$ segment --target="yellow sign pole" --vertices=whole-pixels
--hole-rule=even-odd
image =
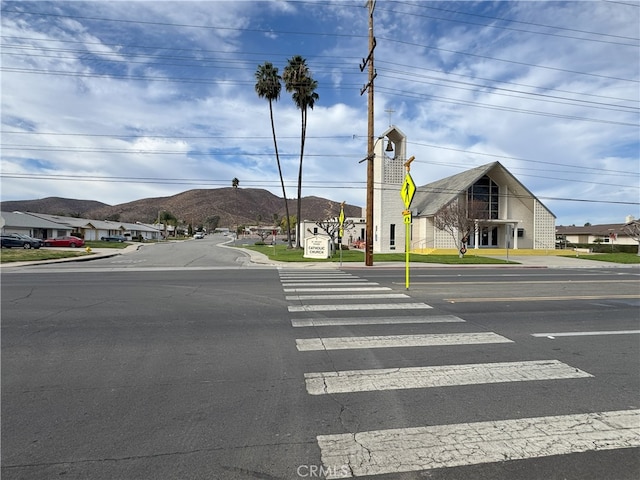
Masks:
[[[409,290],[410,282],[410,236],[412,216],[409,207],[415,193],[415,185],[410,174],[410,164],[416,159],[412,155],[404,164],[407,173],[406,174],[402,190],[400,192],[404,202],[405,207],[405,211],[403,211],[405,227],[405,286],[406,290]]]
[[[409,290],[410,278],[410,226],[411,226],[410,222],[405,222],[406,229],[405,230],[405,249],[406,255],[405,253],[406,258],[405,263],[405,284],[406,290]],[[411,219],[409,216],[409,220]]]

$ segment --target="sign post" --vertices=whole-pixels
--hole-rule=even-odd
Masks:
[[[410,267],[410,231],[412,220],[412,215],[409,208],[415,194],[416,188],[415,184],[410,174],[410,163],[415,160],[415,156],[411,156],[408,161],[404,163],[406,170],[406,174],[400,193],[404,203],[405,209],[403,213],[405,228],[405,286],[407,290],[409,290],[410,278]]]

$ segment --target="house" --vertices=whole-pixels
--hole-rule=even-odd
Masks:
[[[72,230],[70,226],[57,222],[37,217],[27,213],[19,212],[0,212],[0,221],[2,234],[12,234],[10,233],[22,234],[41,239],[70,235]]]
[[[157,226],[147,225],[139,223],[130,223],[98,220],[27,212],[1,212],[5,225],[2,229],[3,233],[25,233],[40,239],[69,235],[74,235],[89,241],[99,240],[103,237],[118,235],[122,235],[130,239],[141,238],[145,240],[160,240],[161,232]]]
[[[633,221],[633,217],[627,217],[625,223],[576,226],[558,226],[556,230],[557,238],[558,243],[562,245],[571,244],[601,244],[624,245],[638,245],[638,241],[633,238],[625,229],[625,225]]]

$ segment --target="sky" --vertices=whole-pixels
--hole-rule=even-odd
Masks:
[[[303,197],[313,195],[364,207],[366,203],[366,165],[368,129],[367,70],[360,67],[368,56],[369,11],[364,0],[308,1],[2,1],[0,200],[30,200],[53,196],[98,201],[114,205],[144,198],[169,196],[189,190],[230,187],[236,177],[240,188],[264,188],[282,198],[267,103],[254,92],[256,67],[270,61],[282,73],[289,58],[301,54],[318,84],[318,100],[309,112],[303,163]],[[407,154],[415,157],[410,173],[418,186],[497,160],[557,216],[556,225],[623,223],[628,214],[640,219],[640,2],[636,0],[555,2],[551,1],[376,1],[374,11],[374,137],[395,125],[407,137]],[[284,87],[273,112],[287,196],[295,199],[300,149],[301,113]]]

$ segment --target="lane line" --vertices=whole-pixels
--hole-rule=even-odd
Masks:
[[[483,332],[479,333],[439,334],[397,335],[353,337],[341,337],[296,339],[296,346],[299,351],[318,351],[327,350],[360,349],[406,347],[447,346],[504,343],[513,343],[513,341],[497,334],[492,332]]]
[[[335,326],[366,325],[420,324],[439,323],[452,323],[465,322],[465,320],[452,315],[435,315],[426,317],[374,317],[364,318],[360,317],[309,319],[291,319],[292,327],[312,327]]]
[[[373,391],[440,387],[530,381],[553,380],[592,377],[590,374],[556,360],[544,360],[540,361],[526,361],[421,367],[394,368],[329,372],[304,373],[307,392],[312,395]]]
[[[616,335],[640,334],[640,330],[622,330],[618,331],[600,331],[568,332],[546,333],[538,333],[530,334],[534,337],[546,337],[550,338],[559,337],[584,336]]]
[[[541,417],[496,421],[430,426],[317,436],[323,465],[332,469],[327,478],[334,479],[415,471],[561,455],[582,452],[640,447],[640,409]]]
[[[286,296],[285,299],[291,301],[321,300],[343,300],[366,299],[390,299],[409,298],[408,295],[401,293],[375,293],[371,294],[339,294],[317,295],[296,295]]]
[[[492,297],[444,298],[443,300],[453,303],[491,302],[511,302],[534,301],[552,301],[575,300],[594,300],[617,299],[640,299],[640,295],[636,294],[629,294],[627,295],[584,295],[562,296],[551,296],[529,297]]]
[[[379,304],[359,304],[327,305],[310,305],[288,306],[288,311],[292,313],[303,312],[343,311],[376,310],[397,310],[420,309],[431,309],[432,307],[423,303],[389,303],[385,304],[381,303]]]

